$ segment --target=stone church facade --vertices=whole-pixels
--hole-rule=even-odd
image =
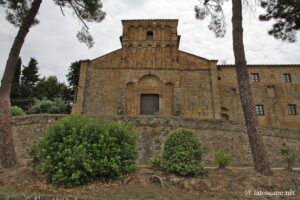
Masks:
[[[81,61],[79,83],[77,93],[72,112],[93,115],[123,115],[132,116],[147,115],[174,116],[212,120],[228,120],[243,123],[244,119],[238,92],[235,69],[233,65],[217,65],[217,60],[210,60],[179,50],[180,36],[177,32],[178,20],[166,20],[122,20],[123,28],[123,34],[120,38],[122,48],[92,60]],[[300,128],[300,84],[300,65],[248,65],[252,91],[260,124],[273,127]]]

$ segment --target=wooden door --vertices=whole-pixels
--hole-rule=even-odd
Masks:
[[[140,107],[140,113],[143,115],[152,115],[159,112],[159,95],[157,94],[141,94]]]

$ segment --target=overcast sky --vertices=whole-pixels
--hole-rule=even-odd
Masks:
[[[199,2],[195,0],[113,0],[102,0],[103,4],[103,9],[107,14],[105,20],[99,24],[90,24],[90,29],[95,41],[95,45],[91,50],[77,40],[76,35],[81,26],[79,21],[73,17],[72,13],[65,9],[66,16],[63,16],[58,6],[54,5],[53,1],[46,0],[42,3],[38,17],[40,24],[32,28],[27,36],[21,52],[22,61],[26,66],[31,56],[36,58],[39,63],[39,71],[42,76],[56,75],[60,81],[65,81],[68,68],[71,62],[83,59],[92,59],[112,51],[121,47],[119,37],[122,33],[121,19],[147,19],[156,18],[179,19],[178,32],[181,36],[180,50],[185,51],[210,59],[226,60],[228,64],[233,63],[232,39],[231,32],[231,6],[229,2],[224,7],[228,29],[225,37],[221,39],[215,37],[213,33],[207,29],[208,21],[200,21],[195,19],[194,6]],[[256,13],[248,12],[244,12],[244,40],[247,60],[249,64],[300,64],[300,33],[297,34],[298,41],[294,43],[286,43],[275,39],[267,34],[267,30],[271,27],[272,23],[260,22],[257,18],[262,9],[256,6]],[[2,76],[9,51],[18,30],[6,21],[4,11],[1,7],[0,12],[0,76]]]

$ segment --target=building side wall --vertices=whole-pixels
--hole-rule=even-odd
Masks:
[[[181,103],[182,107],[182,116],[189,117],[194,117],[202,119],[214,119],[213,104],[212,88],[210,76],[210,71],[208,68],[207,70],[193,71],[183,71],[181,74],[181,82],[182,98]]]
[[[300,70],[299,66],[290,67],[286,66],[251,66],[249,69],[249,74],[254,73],[259,73],[260,82],[254,82],[250,80],[252,92],[255,104],[264,105],[264,116],[258,116],[259,122],[262,125],[276,127],[296,128],[300,128],[300,117],[299,113],[300,109]],[[235,68],[232,67],[222,66],[218,72],[221,81],[219,79],[221,112],[224,118],[228,117],[229,120],[244,123],[243,113],[239,97]],[[288,115],[288,104],[296,104],[297,115]],[[292,79],[292,83],[285,83],[283,75],[285,73],[289,73]]]

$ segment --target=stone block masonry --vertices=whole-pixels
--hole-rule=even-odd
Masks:
[[[204,166],[215,166],[214,159],[214,152],[221,149],[232,155],[232,159],[231,166],[242,167],[252,166],[252,159],[251,152],[249,147],[248,138],[244,125],[233,122],[228,122],[221,120],[199,120],[191,118],[172,117],[152,116],[150,117],[146,116],[140,117],[116,115],[117,116],[101,116],[122,123],[132,123],[135,127],[136,132],[139,140],[139,149],[138,164],[142,165],[149,164],[149,159],[162,150],[164,142],[169,134],[174,130],[181,128],[192,130],[204,145],[208,145],[210,150],[208,155],[204,159]],[[18,158],[25,159],[30,159],[28,152],[34,141],[41,137],[45,129],[49,127],[53,122],[67,115],[27,115],[29,116],[13,117],[13,130]],[[263,135],[273,167],[284,167],[284,162],[283,157],[279,154],[283,145],[295,149],[300,147],[300,130],[294,129],[285,129],[260,127],[260,131]],[[295,166],[300,167],[299,161]]]

